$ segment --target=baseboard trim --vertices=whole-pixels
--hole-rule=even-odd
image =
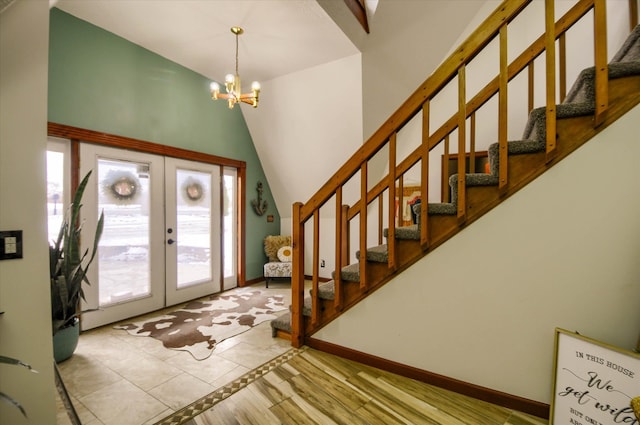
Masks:
[[[321,277],[318,277],[318,281],[321,283],[323,283],[331,281],[333,279]],[[305,275],[305,280],[312,280],[312,276],[310,275]]]
[[[237,286],[243,287],[248,286],[265,281],[265,278],[263,276],[256,278],[248,280],[247,280],[243,283],[242,283]],[[321,283],[330,281],[332,279],[328,278],[319,277],[318,280]],[[305,275],[305,279],[308,280],[312,280],[312,276],[308,275]]]
[[[307,338],[304,343],[312,348],[365,364],[374,367],[461,394],[511,409],[530,414],[543,419],[549,419],[550,405],[483,387],[399,363],[328,342],[312,338]]]
[[[291,341],[291,334],[288,332],[280,330],[277,330],[276,333],[275,338],[278,338],[286,340]]]
[[[265,281],[264,277],[260,277],[248,280],[238,286],[242,287],[249,286],[260,282],[264,282]]]

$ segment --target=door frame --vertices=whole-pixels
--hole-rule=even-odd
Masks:
[[[237,286],[246,286],[246,265],[244,260],[246,249],[246,162],[204,153],[116,135],[109,134],[56,123],[48,122],[48,136],[70,140],[71,144],[70,148],[71,154],[71,188],[73,192],[80,182],[79,169],[79,146],[81,142],[93,143],[113,147],[132,150],[142,152],[218,165],[222,167],[232,167],[237,169],[237,197],[238,201],[237,222],[237,269]],[[221,291],[225,290],[223,280]]]

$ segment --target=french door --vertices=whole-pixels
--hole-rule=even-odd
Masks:
[[[236,264],[234,244],[229,247],[226,235],[232,235],[235,220],[226,221],[225,199],[237,199],[230,191],[235,191],[226,177],[234,172],[215,165],[195,162],[83,143],[80,149],[80,175],[84,176],[89,170],[94,170],[84,197],[83,218],[88,229],[95,228],[100,212],[104,213],[104,229],[97,256],[90,271],[91,286],[85,286],[85,298],[82,328],[87,329],[124,319],[213,293],[221,291],[224,277],[226,290],[236,285],[235,266],[228,267],[229,263]]]

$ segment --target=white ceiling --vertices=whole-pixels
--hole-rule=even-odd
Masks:
[[[223,81],[226,74],[233,73],[235,66],[235,36],[229,31],[232,26],[241,26],[245,31],[239,38],[239,72],[246,88],[253,80],[264,81],[356,54],[358,50],[315,0],[56,0],[51,0],[51,5],[113,33],[213,80]]]

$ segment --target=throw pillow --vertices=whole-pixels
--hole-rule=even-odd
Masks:
[[[289,246],[283,246],[278,250],[277,255],[278,259],[282,262],[291,262],[292,260],[292,248]]]
[[[276,236],[272,235],[268,235],[264,240],[264,247],[265,253],[268,258],[269,262],[278,262],[277,252],[280,247],[285,246],[289,246],[292,244],[291,240],[291,236],[284,236],[278,235]]]

